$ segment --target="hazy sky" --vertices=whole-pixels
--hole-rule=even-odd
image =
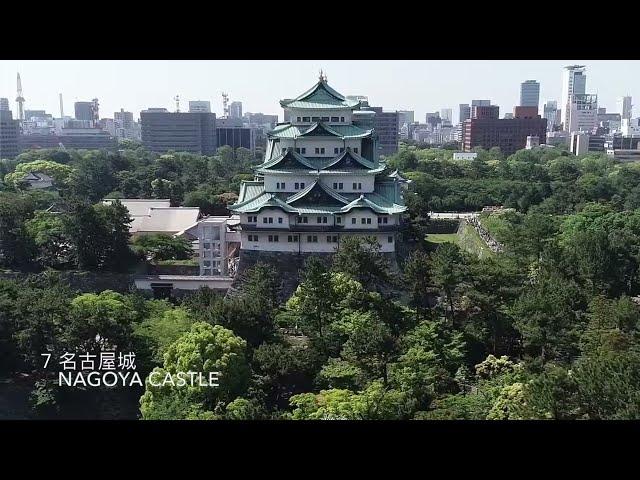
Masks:
[[[280,61],[276,60],[246,61],[33,61],[0,60],[0,97],[8,97],[15,118],[16,72],[21,74],[26,109],[44,109],[55,117],[59,116],[58,92],[63,94],[65,115],[73,116],[73,102],[99,98],[100,116],[110,118],[122,108],[138,117],[141,110],[151,107],[163,107],[175,111],[174,95],[180,94],[182,111],[188,111],[188,100],[209,100],[215,113],[222,114],[221,92],[227,92],[231,101],[242,101],[244,111],[283,115],[278,101],[283,98],[292,98],[314,85],[321,67],[327,75],[329,84],[344,95],[367,95],[371,105],[391,110],[400,109],[415,110],[415,120],[424,122],[425,112],[452,108],[455,122],[458,116],[458,103],[470,103],[472,99],[489,99],[501,107],[501,116],[518,104],[520,83],[531,78],[541,82],[541,106],[548,99],[560,101],[562,72],[564,65],[582,64],[587,66],[587,93],[599,94],[599,105],[616,113],[616,99],[623,95],[632,95],[637,105],[635,116],[640,112],[640,61],[595,61],[581,60],[551,61],[459,61],[348,61],[342,60]]]

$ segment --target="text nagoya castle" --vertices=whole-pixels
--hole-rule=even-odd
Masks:
[[[241,250],[252,251],[304,253],[315,252],[333,252],[339,248],[341,239],[348,235],[371,236],[376,238],[383,252],[394,252],[398,227],[401,221],[401,214],[406,210],[402,196],[401,181],[396,172],[390,173],[383,160],[379,159],[377,135],[373,127],[373,111],[362,110],[360,101],[348,99],[330,87],[321,72],[318,84],[295,99],[280,100],[288,122],[279,124],[269,133],[264,162],[255,169],[255,180],[242,182],[237,203],[228,208],[240,216]]]

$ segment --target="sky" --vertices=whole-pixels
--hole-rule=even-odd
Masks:
[[[599,94],[599,107],[606,107],[608,112],[617,112],[617,98],[630,94],[638,104],[634,117],[640,112],[640,61],[591,61],[587,60],[545,61],[480,60],[430,61],[320,60],[298,61],[289,60],[195,61],[143,61],[135,60],[113,61],[49,60],[41,61],[0,60],[0,97],[7,97],[16,117],[16,73],[21,74],[25,109],[44,110],[56,117],[60,115],[58,94],[62,92],[65,116],[73,116],[73,102],[99,98],[101,118],[113,118],[113,112],[123,108],[139,119],[139,112],[147,108],[163,107],[175,112],[175,96],[179,94],[181,111],[188,111],[188,100],[209,100],[214,113],[222,114],[222,92],[228,93],[230,101],[242,101],[244,112],[284,115],[278,100],[297,96],[317,83],[320,68],[327,76],[329,85],[344,95],[366,95],[371,106],[382,106],[386,110],[415,110],[415,120],[424,122],[425,113],[451,108],[456,123],[460,103],[471,103],[471,99],[489,99],[500,107],[501,117],[519,103],[520,83],[526,80],[537,80],[541,83],[540,106],[547,100],[557,100],[560,104],[563,66],[577,64],[586,65],[587,83],[586,93]]]

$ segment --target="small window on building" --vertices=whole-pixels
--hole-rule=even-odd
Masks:
[[[366,222],[367,224],[371,224],[372,223],[371,218],[366,218]]]
[[[204,243],[203,246],[205,250],[207,250],[211,249],[211,244],[209,243]]]
[[[281,189],[284,189],[282,190],[286,189],[286,185],[283,181],[283,183],[281,183]]]
[[[343,153],[345,149],[343,148],[345,147],[342,147],[339,149],[340,153]]]
[[[298,190],[299,188],[299,184],[297,181],[295,184],[295,189]]]
[[[301,117],[297,117],[297,122],[301,122]]]
[[[301,148],[301,153],[304,154],[306,154],[306,148],[304,147]]]
[[[357,188],[357,183],[355,182],[353,182],[353,190],[356,190]]]
[[[271,224],[273,223],[273,217],[268,217],[268,223]]]
[[[339,153],[339,149],[340,148],[336,147],[334,149],[334,154],[338,154]]]
[[[337,224],[341,224],[342,222],[342,217],[338,216],[336,218],[336,222]]]
[[[298,236],[296,235],[289,235],[288,238],[288,242],[290,243],[299,241],[298,240]]]
[[[302,223],[306,223],[304,224],[308,223],[308,218],[307,216],[303,216],[302,219]]]
[[[325,148],[323,147],[320,148],[320,153],[323,154],[325,154]]]
[[[333,189],[337,189],[338,185],[337,182],[334,182],[333,185]]]
[[[323,218],[322,216],[322,223],[326,224],[327,222],[328,224],[328,217],[324,216]]]
[[[279,242],[279,237],[278,235],[274,235],[274,242]]]
[[[352,224],[356,224],[357,219],[356,218],[352,218],[351,221]]]
[[[205,260],[207,261],[203,261],[203,266],[206,267],[210,267],[211,265],[211,261],[209,260]]]
[[[358,154],[358,148],[356,147],[352,150],[354,150],[354,153]]]
[[[318,154],[320,153],[320,148],[318,147],[315,148],[315,153]]]
[[[330,236],[325,237],[327,238],[327,243],[331,243],[332,239],[331,241],[332,237]]]
[[[314,117],[311,118],[312,122],[318,122],[320,121],[320,117],[316,117],[318,116]]]
[[[300,148],[295,148],[295,152],[298,153],[300,153]]]
[[[298,242],[299,238],[298,235],[294,235],[293,237],[293,241],[296,242]]]
[[[273,242],[273,235],[268,235],[268,240],[269,242]]]
[[[267,217],[263,217],[263,223],[266,223],[264,224],[268,223],[268,221]]]
[[[383,217],[383,224],[387,224],[388,222],[388,217],[384,216],[386,217]]]
[[[339,117],[331,117],[331,122],[339,122]]]
[[[343,189],[343,183],[341,182],[339,183],[338,184],[338,189],[341,190]]]
[[[361,190],[362,188],[362,184],[360,183],[358,183],[358,190]]]
[[[388,236],[388,243],[393,243],[393,236]]]
[[[283,219],[282,217],[278,217],[278,223],[281,224],[283,223]]]
[[[338,243],[338,238],[337,236],[333,236],[332,239],[333,243]]]
[[[306,183],[302,182],[300,188],[303,189],[305,188],[305,184]]]
[[[322,121],[325,122],[326,122],[330,121],[330,117],[322,117]]]
[[[344,121],[344,117],[340,117],[340,122],[343,123],[344,123],[345,119]]]
[[[361,218],[361,224],[366,224],[366,220],[368,219],[364,218]]]
[[[310,122],[310,117],[304,117],[303,116],[302,121],[307,123]]]

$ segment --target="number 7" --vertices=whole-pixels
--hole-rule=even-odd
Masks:
[[[40,355],[42,356],[46,356],[47,358],[45,362],[44,367],[46,369],[51,357],[51,354],[47,353],[43,354]]]

